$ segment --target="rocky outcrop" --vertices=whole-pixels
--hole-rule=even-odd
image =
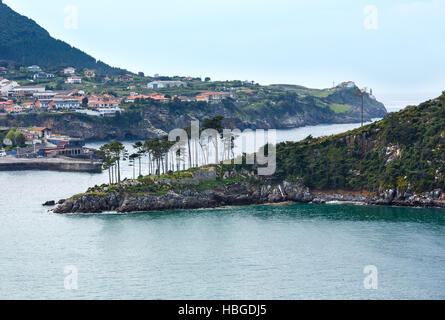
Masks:
[[[440,189],[423,194],[400,194],[394,189],[390,189],[378,194],[366,194],[353,192],[335,191],[312,192],[300,184],[285,182],[274,186],[270,185],[254,186],[244,183],[239,183],[226,187],[219,187],[204,191],[193,191],[189,190],[181,192],[171,190],[165,195],[134,195],[119,193],[113,193],[105,195],[88,194],[60,202],[53,212],[59,214],[78,214],[112,212],[128,213],[185,209],[214,208],[228,206],[257,205],[261,204],[289,202],[324,204],[332,202],[357,203],[372,205],[389,205],[411,207],[432,207],[445,208],[445,197]]]
[[[313,196],[307,188],[295,183],[284,182],[276,186],[269,185],[259,186],[255,186],[245,183],[237,183],[226,187],[222,186],[209,190],[201,191],[187,190],[179,192],[172,189],[167,193],[163,195],[135,195],[120,193],[119,192],[102,195],[87,194],[66,200],[54,209],[54,213],[64,214],[69,213],[97,213],[113,211],[116,212],[140,212],[183,209],[213,208],[227,206],[246,205],[250,205],[270,203],[276,203],[288,201],[303,202],[312,202]]]
[[[377,195],[375,195],[366,200],[367,204],[381,205],[390,205],[412,207],[436,207],[445,208],[445,196],[441,189],[437,189],[430,192],[421,193],[407,192],[406,191],[402,192],[396,189],[388,189]]]

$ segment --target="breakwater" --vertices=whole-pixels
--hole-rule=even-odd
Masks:
[[[8,157],[6,158],[0,158],[0,171],[11,171],[34,170],[66,171],[71,172],[77,172],[102,173],[102,163],[98,161],[91,161],[81,160],[62,158],[52,158],[30,159],[20,159]]]

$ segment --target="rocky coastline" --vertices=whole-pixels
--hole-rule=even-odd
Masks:
[[[202,191],[188,189],[181,191],[172,189],[163,195],[148,194],[134,195],[123,192],[113,192],[105,195],[85,194],[62,201],[52,212],[59,214],[84,214],[109,212],[130,213],[171,210],[215,208],[229,206],[237,206],[258,205],[290,202],[301,203],[327,204],[332,202],[345,203],[353,203],[369,205],[380,205],[410,207],[439,208],[445,208],[445,196],[441,189],[421,194],[399,192],[393,188],[379,193],[343,191],[342,190],[312,191],[299,183],[285,182],[275,185],[253,185],[246,183],[236,183],[229,186],[220,186]]]

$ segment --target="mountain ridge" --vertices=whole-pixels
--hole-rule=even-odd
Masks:
[[[93,69],[100,74],[119,74],[128,73],[128,71],[118,68],[112,67],[63,41],[53,38],[48,31],[43,28],[35,21],[23,15],[19,14],[1,1],[0,2],[0,60],[9,64],[30,65],[38,65],[42,67],[64,67],[71,66],[80,69]]]

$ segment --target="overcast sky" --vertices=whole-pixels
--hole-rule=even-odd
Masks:
[[[256,81],[262,84],[279,83],[290,83],[320,88],[331,87],[334,81],[354,80],[359,86],[373,88],[377,97],[387,101],[391,97],[412,97],[413,102],[437,95],[445,88],[445,18],[445,0],[416,1],[402,0],[336,0],[164,0],[160,1],[142,0],[111,1],[107,0],[3,0],[15,10],[33,19],[57,38],[61,39],[114,66],[123,67],[135,72],[142,71],[146,74],[208,76],[217,80],[235,79]]]

